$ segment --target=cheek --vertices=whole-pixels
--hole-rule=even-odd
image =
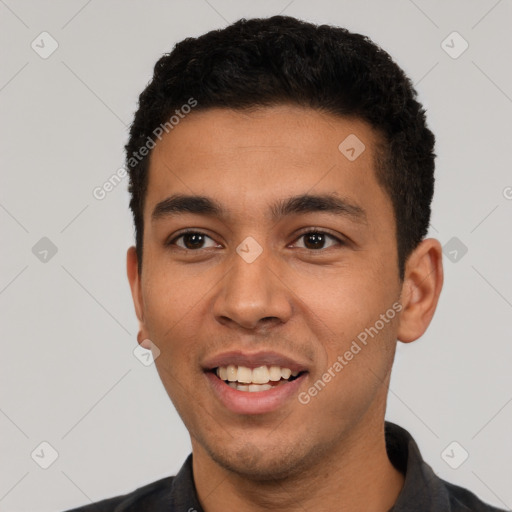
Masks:
[[[397,313],[392,307],[395,301],[394,296],[399,296],[399,290],[391,283],[387,283],[385,277],[379,278],[379,273],[369,269],[365,272],[357,273],[343,270],[324,279],[302,281],[296,280],[294,290],[303,302],[304,317],[309,324],[309,328],[323,348],[326,359],[319,364],[317,378],[330,368],[337,378],[332,381],[343,382],[343,387],[355,389],[358,393],[366,388],[372,388],[372,381],[378,384],[380,379],[384,379],[392,362],[394,348],[396,341]],[[342,357],[343,370],[335,372],[332,366]],[[337,387],[335,383],[333,389]]]
[[[181,374],[185,368],[194,368],[192,357],[193,352],[192,348],[198,337],[196,333],[201,323],[193,318],[194,312],[200,305],[201,294],[198,290],[205,289],[194,286],[189,279],[186,283],[182,280],[164,277],[148,280],[143,290],[144,299],[145,323],[150,338],[160,351],[160,355],[155,362],[159,372],[164,382],[170,379],[171,386],[174,378],[184,378]],[[170,274],[161,273],[165,276]]]
[[[375,322],[379,317],[391,304],[387,304],[388,299],[391,295],[386,287],[379,283],[379,279],[368,267],[365,271],[357,272],[352,269],[341,268],[306,277],[295,274],[293,281],[293,291],[309,314],[308,318],[315,319],[317,327],[325,330],[335,340],[346,340],[358,334],[361,330]]]
[[[312,414],[322,418],[322,423],[337,425],[342,421],[356,421],[370,409],[385,400],[388,378],[392,367],[396,335],[396,323],[391,320],[380,329],[374,329],[380,315],[374,317],[365,311],[352,310],[354,315],[343,314],[337,323],[333,321],[328,332],[331,342],[323,343],[326,354],[326,363],[321,364],[311,379],[310,386],[306,392],[311,396]],[[329,331],[337,328],[337,339]]]
[[[186,316],[193,313],[193,308],[201,299],[209,288],[204,276],[184,272],[179,266],[162,263],[157,266],[150,267],[145,277],[143,285],[143,295],[146,320],[150,328],[155,329],[161,334],[162,329],[168,329],[178,322],[182,323]]]

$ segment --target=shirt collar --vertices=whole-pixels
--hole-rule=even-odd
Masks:
[[[405,475],[404,485],[393,507],[389,512],[404,512],[412,510],[419,512],[426,512],[442,510],[447,511],[451,510],[449,495],[443,481],[437,477],[430,466],[423,460],[417,444],[407,430],[393,423],[385,422],[386,445],[389,459],[396,468]]]

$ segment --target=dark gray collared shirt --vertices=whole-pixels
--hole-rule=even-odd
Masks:
[[[437,477],[430,466],[423,461],[417,445],[411,435],[405,429],[386,421],[386,444],[389,458],[395,467],[405,475],[404,486],[394,506],[389,512],[505,512],[482,502],[470,491],[447,482]],[[69,512],[204,512],[199,503],[194,483],[192,468],[192,454],[190,454],[176,476],[163,478],[127,494],[68,511]]]

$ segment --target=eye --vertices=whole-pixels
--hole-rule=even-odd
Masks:
[[[189,230],[189,231],[183,232],[169,241],[166,245],[170,246],[175,245],[183,249],[188,250],[195,250],[209,248],[204,246],[206,239],[208,239],[215,243],[209,247],[214,247],[218,245],[214,242],[212,238],[202,232]],[[181,240],[183,244],[176,243]]]
[[[323,231],[315,230],[310,230],[310,231],[302,233],[297,240],[304,238],[304,242],[302,249],[303,248],[311,250],[319,250],[326,249],[337,243],[339,245],[344,245],[344,242],[335,236]],[[336,242],[325,248],[325,243],[329,240]]]
[[[185,250],[192,250],[190,251],[205,249],[220,246],[211,237],[199,231],[189,230],[179,234],[169,241],[165,245],[179,247]],[[299,248],[315,251],[319,251],[327,249],[332,246],[339,245],[344,245],[344,242],[339,238],[324,231],[311,229],[301,234],[296,240],[304,239],[303,246]],[[210,246],[204,246],[207,240],[211,241]],[[326,246],[330,241],[330,245]]]

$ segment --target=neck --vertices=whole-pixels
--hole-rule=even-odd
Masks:
[[[223,512],[227,509],[254,512],[278,509],[282,512],[288,512],[300,510],[314,510],[318,512],[337,510],[346,512],[364,510],[370,512],[386,512],[393,506],[403,486],[404,476],[394,468],[387,457],[384,432],[384,421],[370,422],[363,418],[360,426],[344,439],[340,446],[333,447],[323,459],[311,466],[307,471],[284,478],[264,481],[256,481],[227,470],[213,461],[197,442],[192,441],[193,449],[193,473],[199,499],[205,512]]]

